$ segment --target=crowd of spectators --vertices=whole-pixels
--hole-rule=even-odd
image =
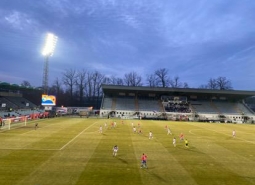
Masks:
[[[190,113],[191,111],[189,107],[189,104],[187,103],[167,103],[165,106],[165,111],[167,112],[171,112],[186,113]]]
[[[187,101],[187,97],[183,96],[162,96],[161,98],[166,112],[171,112],[186,113],[190,113],[191,111],[191,109],[189,107],[189,103]]]

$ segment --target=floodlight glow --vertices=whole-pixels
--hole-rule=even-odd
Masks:
[[[46,56],[52,56],[57,42],[58,37],[51,33],[48,33],[47,36],[45,46],[42,52],[43,55]]]

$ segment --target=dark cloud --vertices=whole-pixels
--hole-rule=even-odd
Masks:
[[[254,89],[252,85],[255,53],[254,45],[255,15],[255,1],[251,0],[240,1],[236,0],[215,0],[210,2],[203,0],[160,1],[138,0],[134,1],[118,0],[80,0],[76,1],[66,0],[21,1],[9,0],[1,0],[0,5],[0,40],[1,44],[0,51],[0,62],[5,65],[6,69],[0,68],[0,80],[18,84],[23,80],[28,80],[35,86],[40,86],[42,81],[43,59],[40,53],[43,46],[45,36],[48,31],[58,35],[59,41],[55,53],[50,59],[50,78],[51,82],[67,68],[97,70],[107,75],[113,75],[121,77],[127,72],[134,71],[144,76],[153,72],[157,69],[163,67],[168,69],[172,77],[177,75],[193,87],[206,83],[210,77],[225,76],[231,80],[235,89]]]

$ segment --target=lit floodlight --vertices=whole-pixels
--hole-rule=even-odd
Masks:
[[[48,32],[45,45],[43,50],[42,53],[45,58],[44,68],[43,73],[43,81],[42,86],[45,94],[49,93],[48,92],[48,73],[49,67],[48,65],[49,61],[49,57],[52,56],[57,42],[58,37],[53,34],[49,33]]]
[[[42,53],[44,56],[52,56],[57,42],[58,37],[53,34],[49,33],[48,32],[45,45],[43,50]]]

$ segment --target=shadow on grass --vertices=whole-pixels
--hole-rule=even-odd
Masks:
[[[175,147],[182,150],[198,153],[202,154],[206,154],[205,153],[198,150],[194,147],[190,147],[186,148],[184,145],[184,147],[178,146]]]
[[[127,161],[123,159],[118,157],[117,159],[123,163],[125,164],[129,164],[128,163]]]
[[[154,173],[149,170],[149,169],[153,169],[156,167],[151,167],[143,170],[146,172],[157,179],[158,180],[162,182],[167,183],[167,181],[163,178],[157,174]]]
[[[28,126],[14,127],[16,130],[28,129],[32,129],[32,130],[36,127],[33,125],[28,125]],[[36,128],[39,129],[39,127]]]
[[[231,140],[236,138],[230,137],[228,137],[224,140]]]

